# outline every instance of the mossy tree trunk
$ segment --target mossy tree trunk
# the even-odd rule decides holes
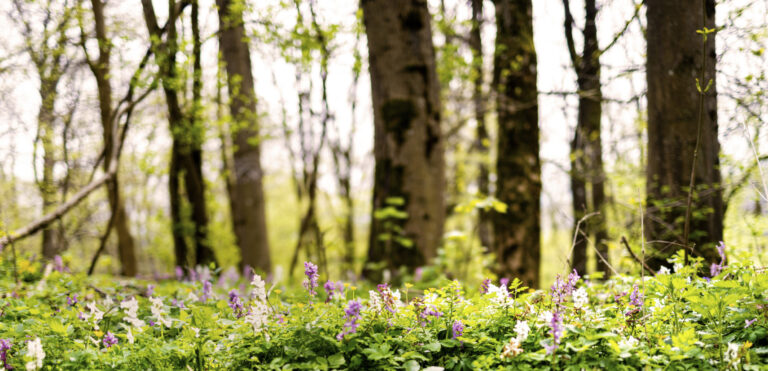
[[[498,131],[497,178],[496,197],[508,206],[506,213],[495,213],[494,218],[494,250],[496,257],[496,270],[501,277],[516,277],[531,287],[538,287],[540,254],[540,211],[541,175],[539,153],[537,62],[533,36],[532,2],[528,0],[517,1],[509,0],[495,0],[497,30],[493,85],[497,100]]]
[[[720,147],[718,140],[717,105],[715,76],[716,66],[715,34],[708,34],[706,44],[698,30],[715,28],[715,0],[647,0],[647,90],[648,107],[647,208],[645,222],[645,232],[654,253],[649,264],[656,269],[685,243],[684,224],[692,166],[695,166],[694,187],[689,246],[694,246],[693,255],[702,256],[709,262],[720,261],[714,245],[723,238],[723,205],[721,179],[718,156]],[[699,128],[700,140],[696,164],[693,162]],[[709,84],[709,88],[701,97],[697,85],[697,78],[703,91]]]
[[[383,267],[392,271],[404,266],[410,269],[429,263],[435,256],[442,237],[445,214],[445,168],[443,135],[441,131],[439,88],[427,0],[363,0],[361,4],[368,42],[374,118],[374,149],[375,165],[372,218],[367,267],[364,271],[366,278],[379,280],[381,269],[374,264],[384,262]],[[394,197],[403,203],[394,207],[408,214],[403,217],[390,218],[378,212],[386,209]]]

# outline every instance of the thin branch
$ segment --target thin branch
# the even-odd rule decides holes
[[[637,256],[632,250],[628,243],[627,239],[623,235],[621,238],[621,242],[629,253],[632,258],[643,266],[644,268],[655,276],[657,272],[647,265],[647,263],[639,258]]]

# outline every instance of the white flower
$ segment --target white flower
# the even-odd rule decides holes
[[[673,268],[675,273],[679,273],[682,268],[683,268],[683,264],[677,262],[673,264]]]
[[[198,296],[192,292],[191,291],[188,295],[187,299],[186,299],[187,301],[192,303],[197,302],[200,300]]]
[[[628,337],[630,338],[625,339],[621,339],[618,344],[621,349],[629,350],[634,348],[640,343],[637,339],[632,336]]]
[[[577,308],[582,308],[588,304],[589,300],[587,292],[585,288],[584,287],[580,287],[580,288],[574,291],[572,295],[573,299],[574,307]]]
[[[98,330],[99,328],[98,324],[102,319],[104,315],[104,312],[98,309],[95,302],[91,302],[86,305],[86,308],[90,310],[90,314],[86,317],[90,319],[92,318],[94,323],[94,329]]]
[[[657,275],[661,275],[668,274],[671,272],[669,268],[665,266],[661,266],[657,273]]]
[[[27,356],[31,358],[32,360],[26,363],[26,370],[33,371],[42,368],[44,357],[45,359],[45,353],[42,346],[40,338],[35,338],[34,340],[27,343]]]
[[[138,301],[133,296],[131,299],[122,301],[120,304],[121,309],[125,310],[126,315],[133,318],[136,318],[139,307]]]
[[[134,344],[134,340],[135,340],[130,328],[128,328],[127,332],[126,337],[129,343],[130,344]]]
[[[251,284],[253,287],[252,295],[256,297],[259,301],[266,301],[266,292],[265,283],[260,276],[256,274],[252,279]]]
[[[195,337],[198,338],[199,338],[199,335],[200,329],[195,327],[190,327],[191,330],[195,333]]]
[[[262,301],[256,301],[252,307],[250,313],[245,316],[244,320],[252,326],[255,334],[259,333],[268,323],[270,312],[269,307]]]
[[[166,327],[171,327],[171,319],[164,317],[165,312],[163,303],[162,299],[151,297],[150,296],[149,300],[152,304],[150,309],[152,314],[157,320],[157,322],[161,324]]]
[[[490,283],[488,289],[488,294],[492,296],[491,301],[497,305],[504,306],[510,306],[512,303],[508,296],[509,296],[507,288],[504,286],[496,286]]]
[[[526,321],[518,321],[514,327],[514,331],[516,332],[516,339],[518,343],[520,343],[524,342],[527,338],[529,334],[530,330],[530,328]]]
[[[107,295],[105,299],[103,301],[103,305],[107,307],[109,307],[113,305],[114,303],[113,299],[108,295]]]
[[[730,364],[733,364],[734,366],[738,365],[740,361],[739,352],[741,346],[737,343],[728,343],[728,347],[724,355],[724,360]]]
[[[377,312],[381,310],[381,300],[378,294],[374,291],[373,290],[369,290],[369,298],[368,305],[370,309]]]
[[[552,312],[548,311],[544,311],[539,314],[537,327],[541,327],[545,325],[548,325],[552,320],[553,316]]]
[[[146,323],[144,321],[139,319],[135,317],[124,317],[123,320],[129,323],[133,326],[137,328],[145,327]]]

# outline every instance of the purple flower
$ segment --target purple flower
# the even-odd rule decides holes
[[[757,321],[757,318],[755,318],[751,320],[745,320],[745,329],[749,327]]]
[[[85,315],[81,310],[78,314],[78,319],[82,320],[83,321],[87,320],[86,319]]]
[[[304,287],[308,290],[310,295],[315,296],[316,295],[315,288],[318,287],[318,269],[316,265],[310,262],[305,262],[304,264],[305,270],[305,274],[307,278],[303,283]]]
[[[397,313],[396,312],[396,305],[394,296],[387,283],[377,285],[377,289],[381,297],[384,304],[386,310],[393,314]]]
[[[419,280],[420,282],[423,276],[423,267],[417,267],[414,272],[414,281],[418,282]]]
[[[348,306],[344,309],[346,322],[344,325],[344,330],[337,335],[337,340],[341,341],[344,337],[349,334],[356,333],[357,328],[359,324],[357,322],[360,316],[360,313],[362,309],[362,305],[359,300],[353,300],[348,303]]]
[[[200,299],[202,302],[206,302],[208,299],[212,298],[212,286],[211,282],[207,280],[203,282],[202,295]]]
[[[171,300],[172,305],[177,307],[181,309],[186,309],[185,304],[184,306],[183,300],[178,300],[174,298]]]
[[[4,369],[12,369],[11,365],[7,363],[7,354],[8,350],[10,350],[12,345],[9,339],[0,339],[0,360]]]
[[[118,343],[118,339],[112,333],[108,331],[104,336],[102,341],[105,347],[108,348]]]
[[[146,290],[146,296],[153,296],[154,294],[155,285],[151,284],[148,284]]]
[[[629,298],[629,304],[630,304],[636,307],[640,307],[643,306],[643,294],[638,291],[638,287],[637,284],[635,284]]]
[[[487,278],[483,280],[480,289],[480,293],[482,294],[486,294],[488,291],[491,281],[491,280]]]
[[[508,288],[509,283],[510,279],[508,278],[501,278],[500,281],[500,285],[506,287],[504,288]]]
[[[552,318],[549,323],[550,329],[550,334],[553,339],[552,345],[544,345],[546,350],[547,354],[552,354],[558,347],[563,333],[562,314],[556,310],[552,312]]]
[[[721,258],[721,264],[725,262],[726,259],[725,250],[726,245],[725,244],[723,241],[719,241],[721,242],[716,246],[718,253]]]
[[[68,295],[67,298],[67,302],[68,306],[73,306],[73,305],[78,303],[78,295],[76,294],[72,294],[74,295]]]
[[[242,318],[245,314],[245,309],[242,301],[236,289],[234,289],[229,292],[229,304],[234,313],[237,318]]]
[[[340,298],[343,294],[344,287],[342,281],[335,282],[328,280],[323,286],[327,294],[326,303],[330,302],[337,294]]]
[[[714,263],[710,266],[710,277],[713,278],[720,274],[723,268],[724,267],[720,264]]]
[[[568,278],[567,284],[566,286],[567,294],[571,294],[580,278],[580,277],[578,273],[575,268],[569,275]]]
[[[458,337],[463,336],[464,327],[463,323],[459,320],[458,320],[453,323],[452,330],[452,334],[453,334],[452,338],[455,339]]]
[[[58,271],[59,272],[63,272],[65,271],[65,267],[64,266],[63,261],[60,255],[56,255],[54,258],[54,270]]]
[[[181,266],[176,266],[175,269],[175,273],[177,280],[181,281],[184,277],[184,271]]]

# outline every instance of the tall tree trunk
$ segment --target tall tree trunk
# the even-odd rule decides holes
[[[241,7],[233,6],[234,0],[217,0],[221,30],[219,36],[221,54],[225,62],[230,100],[230,112],[235,123],[231,124],[234,148],[234,182],[232,192],[237,201],[232,203],[232,214],[235,233],[242,257],[241,265],[258,269],[264,272],[271,272],[271,260],[266,225],[265,202],[262,183],[263,172],[260,161],[260,147],[258,143],[259,129],[250,54],[245,32]]]
[[[566,16],[565,30],[568,48],[577,78],[579,97],[579,108],[577,125],[571,145],[571,191],[573,199],[573,219],[574,233],[578,234],[571,259],[572,268],[577,270],[581,275],[586,274],[588,240],[581,233],[593,239],[599,256],[596,256],[598,270],[607,278],[611,272],[610,268],[603,260],[608,261],[607,234],[605,219],[605,196],[601,136],[602,94],[600,80],[601,65],[599,60],[601,52],[598,43],[596,25],[597,9],[595,0],[585,0],[585,24],[583,32],[584,47],[581,55],[576,55],[572,33],[574,21],[570,11],[570,0],[563,0]],[[601,214],[584,221],[579,227],[581,231],[574,230],[587,212],[597,212]]]
[[[435,256],[442,237],[445,214],[445,168],[443,135],[440,123],[440,108],[439,89],[427,2],[423,0],[363,0],[361,4],[368,42],[374,118],[374,148],[375,166],[371,229],[368,256],[368,263],[384,262],[391,271],[403,266],[411,269],[429,263]],[[391,198],[400,198],[403,202],[402,208],[408,215],[403,219],[381,219],[376,217]],[[367,279],[380,279],[380,271],[369,266],[364,272]],[[397,240],[382,240],[387,235],[397,234],[410,240],[412,246]]]
[[[43,149],[43,170],[42,178],[38,185],[43,204],[43,215],[50,213],[57,203],[57,195],[54,176],[53,172],[55,163],[54,126],[55,115],[54,110],[54,106],[57,96],[57,88],[60,77],[54,76],[47,76],[43,69],[38,69],[40,74],[41,82],[40,94],[41,96],[41,104],[38,114],[38,133]],[[52,259],[58,252],[55,229],[47,225],[42,232],[42,256],[46,259]]]
[[[489,152],[489,136],[485,120],[486,112],[485,98],[483,93],[484,81],[484,63],[481,34],[483,23],[483,0],[471,0],[472,16],[472,26],[470,31],[469,44],[473,54],[473,78],[474,88],[472,97],[474,106],[476,125],[476,138],[473,149],[479,158],[478,190],[481,196],[486,197],[490,195],[488,160]],[[478,236],[483,247],[491,249],[493,245],[493,235],[491,213],[481,209],[479,213],[478,228]]]
[[[714,245],[723,238],[723,200],[718,156],[719,152],[715,74],[716,66],[715,34],[708,34],[706,44],[698,30],[715,28],[715,0],[681,0],[677,1],[647,0],[647,90],[648,108],[647,209],[645,228],[648,241],[668,241],[653,243],[654,257],[649,264],[656,269],[685,242],[683,221],[686,214],[687,195],[691,181],[691,168],[695,169],[690,240],[694,255],[703,256],[707,262],[720,261]],[[700,139],[696,164],[693,163],[699,129]],[[708,90],[700,95],[697,89],[697,78],[703,92],[708,85]]]
[[[100,113],[103,131],[104,149],[104,170],[108,171],[112,158],[112,153],[114,145],[114,127],[112,119],[113,114],[112,103],[112,91],[110,81],[110,70],[111,42],[107,36],[104,3],[100,0],[91,0],[94,17],[96,39],[99,46],[99,54],[96,62],[88,61],[92,72],[96,79],[98,92]],[[135,276],[137,272],[137,264],[134,240],[128,224],[129,219],[118,186],[118,176],[116,175],[107,185],[109,203],[113,213],[115,213],[114,225],[117,233],[118,251],[122,268],[122,274],[128,276]]]
[[[496,92],[499,130],[496,197],[508,206],[506,213],[496,213],[494,219],[494,230],[496,269],[500,276],[516,277],[532,288],[539,286],[540,238],[540,212],[541,176],[539,153],[537,70],[537,62],[533,36],[532,5],[531,0],[516,1],[508,0],[495,0],[497,29],[496,50],[494,61],[494,88]]]
[[[207,264],[216,261],[207,236],[208,221],[205,200],[205,186],[202,170],[202,142],[204,135],[204,129],[200,120],[199,104],[193,102],[193,113],[184,115],[178,96],[176,55],[178,51],[177,36],[175,21],[181,12],[181,7],[176,4],[175,0],[169,0],[170,15],[167,25],[167,41],[161,42],[161,33],[151,0],[142,0],[145,21],[154,45],[156,58],[159,62],[162,84],[167,106],[171,134],[173,140],[169,173],[169,188],[172,222],[172,229],[177,265],[186,266],[193,264]],[[201,81],[199,28],[197,30],[197,1],[192,1],[194,30],[193,29],[195,64],[193,74],[193,100],[200,100]],[[191,209],[191,221],[184,220],[182,192]],[[190,260],[188,241],[192,241],[195,248],[195,261]],[[192,227],[191,231],[186,227],[189,223]]]

